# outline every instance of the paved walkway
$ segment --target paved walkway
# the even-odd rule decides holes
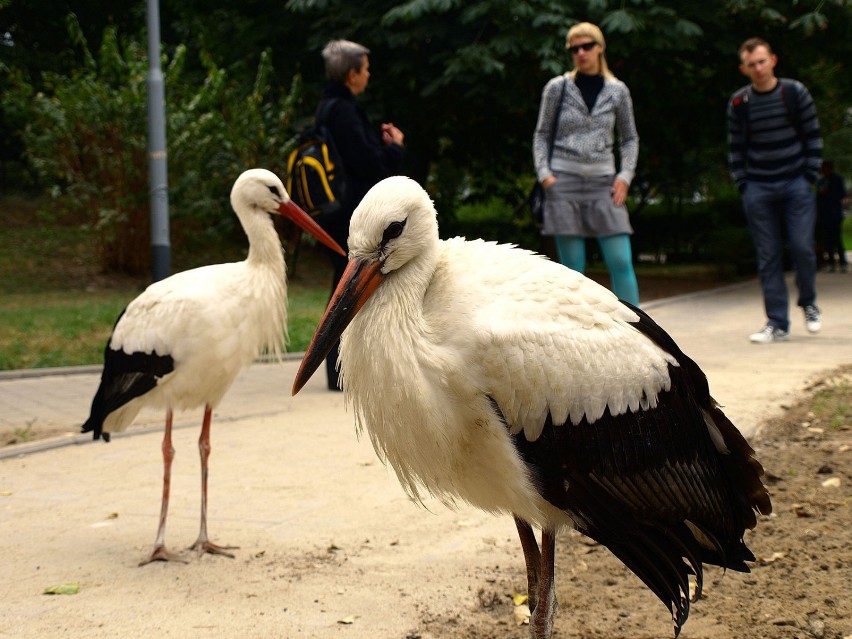
[[[819,301],[824,317],[824,330],[818,335],[807,334],[799,308],[792,309],[791,339],[785,343],[762,346],[750,345],[746,336],[763,325],[762,302],[756,280],[709,291],[649,302],[642,307],[674,337],[679,346],[703,368],[710,381],[711,391],[738,427],[745,433],[751,435],[769,412],[788,402],[815,375],[839,365],[852,362],[852,274],[818,274]],[[65,436],[56,441],[20,445],[0,452],[0,458],[71,443],[89,443],[89,437],[77,436],[78,427],[85,419],[100,377],[100,366],[0,372],[0,430],[23,428],[36,422],[58,428],[68,427]],[[300,363],[299,354],[289,354],[284,364],[257,364],[242,373],[217,410],[216,421],[239,421],[278,414],[290,403],[290,386]],[[160,412],[143,411],[129,434],[152,428],[158,431],[163,422]],[[179,425],[194,426],[198,417],[188,413],[177,416]],[[307,389],[322,392],[321,369]],[[331,403],[339,403],[333,394],[323,395]]]
[[[98,368],[0,374],[0,431],[40,422],[67,429],[67,437],[0,449],[0,521],[2,525],[0,591],[5,623],[0,635],[109,637],[135,635],[195,637],[400,637],[419,631],[427,614],[464,613],[482,580],[524,573],[512,522],[461,506],[457,512],[429,502],[427,512],[408,502],[392,472],[378,462],[368,441],[358,440],[340,394],[327,392],[321,370],[294,399],[289,393],[299,360],[257,365],[243,372],[214,414],[209,519],[212,540],[242,546],[235,561],[210,557],[184,564],[135,565],[149,552],[156,528],[162,470],[159,450],[163,415],[144,411],[128,435],[104,444],[74,433],[85,418],[99,379]],[[712,392],[736,425],[749,436],[823,372],[852,362],[852,275],[820,273],[817,280],[825,326],[819,335],[807,335],[799,308],[794,310],[790,342],[764,346],[750,345],[747,335],[761,326],[764,313],[756,281],[647,304],[645,308],[707,373]],[[198,512],[198,465],[196,447],[201,411],[177,415],[175,475],[167,542],[178,550],[196,538]],[[81,582],[81,593],[73,597],[44,597],[41,589],[62,582]],[[661,635],[668,624],[661,608]]]

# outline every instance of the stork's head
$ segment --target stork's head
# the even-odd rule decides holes
[[[367,193],[353,214],[350,222],[349,247],[349,263],[332,297],[308,348],[293,386],[293,394],[297,393],[315,371],[360,309],[386,277],[393,277],[394,271],[401,271],[437,250],[438,242],[438,229],[435,209],[427,193],[416,181],[398,176],[382,180]]]
[[[381,262],[381,270],[384,275],[400,268],[425,251],[437,241],[438,231],[435,209],[426,191],[414,180],[401,176],[394,176],[381,181],[368,192],[354,212],[350,224],[349,240],[350,260],[360,260],[366,262]]]
[[[262,213],[274,213],[289,219],[316,238],[332,250],[344,256],[344,252],[338,245],[308,214],[292,201],[280,179],[273,172],[260,168],[244,171],[235,182],[231,192],[231,205],[246,227],[248,215]]]

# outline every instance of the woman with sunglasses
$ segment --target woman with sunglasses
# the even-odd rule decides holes
[[[566,43],[574,65],[573,70],[550,80],[544,88],[533,140],[533,156],[538,179],[546,190],[543,235],[553,236],[561,264],[583,273],[586,259],[585,242],[587,237],[596,237],[610,274],[612,291],[620,298],[635,305],[639,303],[638,285],[632,263],[631,228],[625,201],[630,183],[634,175],[638,153],[638,137],[634,120],[632,102],[628,88],[610,72],[605,59],[605,40],[600,29],[591,23],[578,23],[569,30]],[[616,132],[619,144],[620,168],[616,169],[614,150]]]

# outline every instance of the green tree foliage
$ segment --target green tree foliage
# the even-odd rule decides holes
[[[81,61],[70,75],[46,71],[39,80],[43,90],[38,91],[18,71],[11,74],[9,90],[3,95],[3,109],[21,135],[27,159],[43,184],[52,185],[53,209],[83,219],[97,239],[102,269],[140,275],[150,268],[150,252],[146,112],[147,53],[138,40],[119,38],[116,27],[105,28],[97,56],[93,55],[74,14],[68,14],[68,30]],[[283,174],[283,149],[291,136],[292,107],[300,85],[296,78],[289,93],[280,94],[270,84],[271,67],[269,51],[262,51],[253,84],[247,87],[235,82],[207,56],[203,61],[207,74],[200,86],[183,77],[188,51],[180,45],[171,59],[164,58],[167,99],[171,215],[184,223],[175,226],[178,242],[185,233],[234,228],[234,218],[227,208],[227,197],[236,175],[249,166],[264,166]]]
[[[680,210],[699,193],[712,198],[731,189],[725,166],[726,139],[724,108],[729,95],[747,81],[738,71],[737,47],[744,38],[757,34],[769,39],[779,56],[778,75],[804,80],[817,102],[828,153],[852,173],[849,108],[852,97],[852,38],[852,0],[728,0],[711,4],[678,0],[434,0],[290,0],[271,11],[268,1],[254,0],[226,4],[213,0],[161,0],[164,49],[168,54],[167,80],[169,167],[173,214],[200,218],[200,226],[220,227],[209,215],[225,208],[229,185],[238,169],[257,161],[279,170],[295,125],[311,117],[324,82],[320,50],[329,39],[342,37],[362,42],[370,48],[373,79],[361,101],[374,121],[393,121],[406,132],[407,173],[427,184],[446,223],[453,221],[455,207],[500,199],[514,208],[532,182],[531,139],[542,87],[549,78],[570,68],[570,57],[564,49],[565,32],[575,21],[590,20],[604,28],[609,66],[631,88],[641,143],[637,185],[643,194],[661,199],[672,220],[682,219]],[[100,53],[93,71],[72,38],[56,35],[57,13],[36,11],[37,0],[0,0],[0,17],[9,17],[11,46],[0,47],[0,58],[14,74],[4,76],[0,65],[0,87],[12,76],[53,101],[61,84],[87,74],[107,78]],[[139,106],[118,109],[119,120],[132,111],[138,121],[124,123],[142,137],[145,63],[142,49],[118,44],[128,80],[107,85]],[[112,40],[119,44],[118,33],[134,33],[128,24],[142,24],[144,1],[135,0],[98,16],[91,0],[78,0],[87,32],[107,35],[104,24],[115,24]],[[4,112],[0,127],[14,132],[35,119]],[[120,126],[123,154],[135,145]],[[45,186],[58,179],[68,189],[68,177],[49,177],[40,169]],[[70,101],[95,100],[95,87]],[[62,114],[68,119],[90,115],[82,108]],[[81,142],[77,133],[69,133],[66,150]],[[71,131],[72,124],[59,120],[58,130]],[[50,6],[62,7],[65,0],[48,0]],[[109,115],[101,105],[93,113]],[[36,76],[32,69],[53,71]],[[16,43],[28,43],[35,54]]]
[[[678,202],[728,177],[724,165],[726,137],[724,111],[728,96],[746,81],[737,71],[737,46],[747,37],[760,34],[772,42],[780,56],[779,74],[800,78],[809,85],[825,115],[852,98],[850,40],[844,36],[852,26],[852,4],[847,0],[804,1],[791,4],[757,0],[734,0],[724,3],[635,0],[572,0],[556,3],[551,0],[410,0],[399,2],[369,0],[356,6],[343,0],[288,0],[287,9],[312,17],[307,49],[290,55],[299,60],[306,52],[316,57],[324,39],[341,35],[370,45],[374,72],[367,99],[395,116],[407,134],[412,174],[419,179],[429,176],[437,198],[447,211],[458,198],[520,197],[532,176],[530,145],[542,86],[549,78],[570,68],[570,57],[563,47],[566,30],[578,20],[599,23],[608,39],[607,55],[611,68],[632,90],[641,142],[639,181],[649,184],[647,191]],[[824,118],[829,129],[839,123],[836,117]],[[836,68],[832,77],[816,69]]]

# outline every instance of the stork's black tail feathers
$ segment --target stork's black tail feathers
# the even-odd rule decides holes
[[[530,442],[522,431],[512,438],[542,497],[568,514],[578,530],[607,547],[656,594],[671,612],[677,635],[689,615],[689,580],[692,575],[699,595],[703,579],[703,563],[748,573],[748,563],[756,558],[744,543],[745,530],[756,527],[756,513],[771,513],[769,494],[760,479],[764,472],[751,447],[710,396],[707,380],[699,366],[679,349],[670,336],[640,309],[632,307],[640,319],[632,324],[678,362],[669,366],[669,388],[660,390],[653,404],[634,412],[628,411],[613,415],[607,407],[602,416],[590,422],[585,418],[578,423],[554,424],[549,415],[539,438]]]
[[[605,546],[649,587],[671,612],[676,635],[689,615],[689,578],[693,575],[699,595],[703,579],[703,563],[748,573],[748,562],[756,559],[743,540],[744,532],[757,524],[755,511],[766,514],[772,511],[768,495],[760,480],[763,470],[744,438],[714,404],[700,409],[689,395],[680,391],[686,372],[677,366],[671,370],[673,389],[660,393],[658,406],[639,416],[627,413],[612,417],[607,409],[602,418],[594,423],[554,426],[549,418],[539,439],[530,443],[521,432],[514,437],[515,446],[536,479],[540,492],[549,502],[569,513],[578,530]],[[718,438],[709,434],[715,428]]]
[[[81,433],[93,432],[93,440],[97,440],[101,438],[106,442],[110,442],[110,433],[103,431],[103,423],[105,418],[104,407],[103,409],[104,402],[103,398],[104,394],[104,384],[102,379],[101,383],[92,401],[89,417],[81,428]]]
[[[682,352],[670,336],[640,309],[628,304],[641,318],[634,326],[678,360],[679,370],[672,369],[672,393],[662,393],[661,402],[679,404],[685,396],[696,404],[704,418],[712,447],[703,446],[711,455],[699,456],[690,466],[688,473],[675,472],[682,490],[697,491],[701,506],[679,524],[643,521],[626,537],[602,542],[638,576],[671,610],[677,636],[689,613],[688,577],[693,574],[696,582],[695,598],[700,596],[703,579],[702,563],[743,572],[751,571],[746,563],[756,559],[743,540],[744,531],[756,527],[757,513],[768,515],[772,510],[769,494],[761,480],[764,470],[745,438],[723,412],[710,394],[706,377],[698,365]],[[658,486],[667,485],[663,480]]]

